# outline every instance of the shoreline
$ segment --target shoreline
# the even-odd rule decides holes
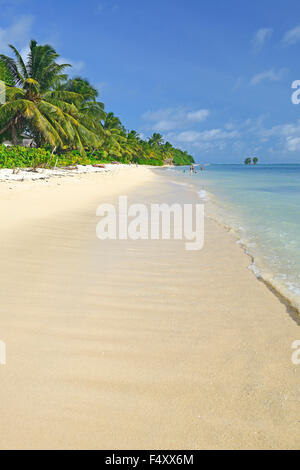
[[[79,181],[91,175],[113,176],[124,170],[131,170],[137,168],[153,171],[161,170],[163,168],[143,165],[137,167],[134,165],[122,164],[116,165],[110,164],[106,164],[104,169],[95,168],[91,165],[81,166],[79,164],[77,170],[60,169],[54,170],[39,169],[36,173],[24,168],[16,175],[12,175],[13,169],[0,169],[0,196],[1,190],[9,185],[9,189],[14,191],[31,189],[40,185],[53,183],[55,185],[70,181]],[[269,290],[282,302],[287,306],[294,321],[300,324],[300,307],[292,299],[292,294],[288,295],[287,289],[283,284],[280,286],[264,276],[257,264],[256,256],[249,251],[249,247],[241,240],[235,228],[229,225],[215,214],[209,213],[205,217],[210,218],[231,235],[235,243],[239,245],[245,255],[249,258],[250,262],[248,269],[252,271],[256,279],[260,282],[264,283]],[[212,203],[212,199],[217,200],[216,196],[205,189],[204,191],[205,195],[201,194],[203,190],[197,191],[196,186],[195,189],[199,194],[199,198],[206,203]],[[165,165],[164,168],[169,168],[169,165]],[[8,177],[8,171],[11,177],[13,178]],[[179,183],[184,185],[189,183]]]
[[[212,215],[206,216],[209,217],[226,230],[232,237],[237,245],[239,245],[244,254],[250,259],[250,263],[248,268],[253,274],[258,281],[263,282],[272,293],[277,297],[291,310],[291,314],[294,320],[300,325],[300,310],[299,297],[298,295],[297,300],[293,300],[294,294],[290,291],[287,288],[283,283],[275,282],[274,277],[277,274],[273,273],[273,279],[269,276],[264,275],[262,268],[257,261],[255,254],[251,253],[246,243],[244,243],[237,233],[236,229],[228,224],[224,221],[220,220]]]
[[[204,203],[209,212],[206,216],[210,218],[227,231],[232,237],[235,243],[239,245],[244,253],[249,257],[251,261],[248,269],[252,271],[257,280],[264,283],[271,291],[289,307],[294,318],[296,318],[298,323],[300,321],[300,296],[296,294],[292,291],[282,282],[275,280],[276,272],[264,272],[267,270],[267,266],[262,266],[258,260],[258,256],[253,253],[247,243],[242,239],[238,229],[225,220],[226,216],[217,215],[216,210],[213,206],[220,206],[220,200],[213,192],[203,189],[199,190],[192,180],[191,184],[184,182],[176,183],[193,187],[199,196],[200,200]]]
[[[250,262],[248,268],[253,274],[256,280],[263,283],[287,308],[289,314],[296,323],[300,326],[300,310],[292,301],[288,296],[285,296],[283,292],[269,281],[270,280],[264,278],[257,267],[255,255],[251,254],[246,244],[242,243],[234,228],[224,222],[225,221],[218,220],[218,218],[211,215],[205,216],[212,220],[226,231],[232,238],[236,244],[240,247],[242,251],[248,258]],[[252,269],[253,265],[255,269]]]
[[[2,261],[0,323],[1,339],[7,341],[8,363],[0,369],[0,419],[3,424],[0,431],[0,448],[103,449],[251,449],[299,448],[299,383],[296,366],[291,363],[291,342],[297,339],[298,328],[286,311],[286,307],[248,270],[249,258],[234,241],[233,237],[215,221],[206,219],[206,241],[204,249],[195,253],[185,252],[183,241],[108,241],[103,243],[95,239],[96,209],[101,202],[114,203],[119,195],[127,194],[132,202],[150,202],[197,201],[199,196],[186,187],[176,188],[159,174],[146,168],[131,168],[127,171],[66,179],[62,185],[58,180],[21,185],[26,191],[3,190],[0,206],[2,222],[0,253]]]

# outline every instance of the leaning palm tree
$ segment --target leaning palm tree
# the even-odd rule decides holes
[[[67,77],[63,71],[71,65],[57,63],[58,55],[50,45],[38,45],[36,41],[31,41],[29,54],[26,63],[15,47],[11,45],[10,46],[16,58],[0,55],[0,59],[14,80],[14,87],[6,86],[6,103],[0,107],[0,134],[10,133],[13,144],[17,144],[19,135],[24,132],[33,137],[38,146],[50,144],[54,150],[58,147],[62,148],[66,146],[84,151],[84,147],[90,145],[96,146],[99,142],[99,138],[95,131],[79,109],[80,103],[84,102],[84,97],[78,93],[64,90],[56,90],[55,86]]]
[[[106,153],[114,155],[120,157],[126,145],[127,140],[125,130],[121,123],[120,119],[111,112],[107,114],[103,123],[103,127],[104,133],[102,137],[102,141],[101,146]]]
[[[141,140],[139,135],[136,131],[132,130],[128,132],[127,133],[127,138],[124,151],[124,154],[134,161],[138,161],[139,156],[143,153],[142,152]]]
[[[91,85],[89,81],[80,77],[76,77],[62,82],[55,86],[56,91],[64,91],[71,92],[80,96],[79,100],[74,100],[82,120],[89,129],[99,134],[99,136],[104,134],[102,123],[106,118],[106,114],[104,108],[104,103],[97,101],[98,91]]]

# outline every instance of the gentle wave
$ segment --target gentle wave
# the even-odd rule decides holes
[[[257,278],[261,279],[300,312],[300,245],[299,241],[300,217],[300,165],[263,166],[247,168],[242,165],[213,165],[200,175],[188,175],[190,184],[194,186],[199,198],[206,204],[206,214],[224,226],[235,238],[237,242],[252,259],[249,268]],[[187,176],[181,170],[177,171],[177,175],[186,180]]]
[[[201,191],[198,191],[198,194],[199,198],[203,200],[203,201],[207,201],[209,200],[208,196],[207,191],[203,190],[199,190]]]

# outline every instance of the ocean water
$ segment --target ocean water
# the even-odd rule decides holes
[[[191,175],[188,168],[176,168],[168,170],[169,174],[187,184],[194,186],[200,198],[206,205],[206,213],[229,227],[236,236],[238,241],[254,259],[250,267],[258,277],[262,278],[269,283],[295,307],[300,311],[300,164],[280,164],[278,165],[259,165],[255,166],[237,165],[207,165],[202,173],[197,166],[195,175]]]

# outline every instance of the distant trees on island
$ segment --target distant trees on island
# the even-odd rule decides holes
[[[254,157],[253,159],[249,157],[245,159],[244,163],[245,165],[249,165],[254,164],[255,166],[258,162],[259,161],[257,157]]]

